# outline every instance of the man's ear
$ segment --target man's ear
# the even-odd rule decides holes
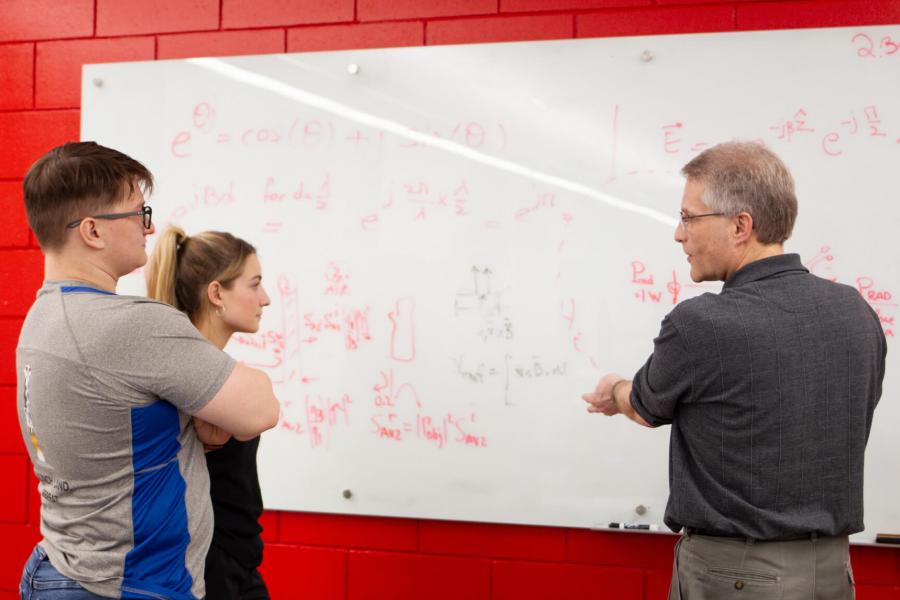
[[[76,229],[77,234],[86,245],[95,249],[102,249],[106,247],[106,241],[100,231],[97,227],[97,223],[95,219],[89,217],[83,219]]]
[[[732,231],[735,241],[739,243],[744,243],[748,241],[753,233],[753,218],[748,212],[741,212],[734,218]]]
[[[207,298],[212,305],[217,308],[223,308],[224,303],[221,297],[221,291],[222,287],[219,281],[214,280],[207,285]]]

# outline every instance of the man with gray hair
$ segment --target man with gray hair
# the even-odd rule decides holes
[[[863,491],[864,453],[885,370],[886,342],[878,317],[854,288],[810,275],[797,254],[784,254],[783,245],[790,235],[798,211],[792,178],[782,161],[772,151],[755,143],[729,142],[706,150],[682,168],[686,181],[675,238],[687,255],[692,281],[724,281],[720,294],[705,294],[679,303],[664,319],[651,356],[630,381],[615,374],[604,375],[593,392],[583,395],[590,413],[622,414],[647,427],[670,424],[670,494],[663,520],[674,531],[684,532],[677,544],[669,598],[690,600],[727,598],[739,591],[746,598],[842,599],[855,597],[847,535],[863,530]]]

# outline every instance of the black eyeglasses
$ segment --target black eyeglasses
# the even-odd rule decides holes
[[[135,216],[141,216],[142,218],[144,229],[150,229],[152,222],[152,207],[145,205],[138,211],[118,213],[113,213],[93,215],[88,218],[113,220]],[[84,219],[83,218],[67,224],[66,228],[74,228],[81,224]]]
[[[679,216],[679,223],[683,231],[685,231],[689,222],[694,219],[711,216],[723,216],[726,214],[722,212],[717,212],[707,213],[695,215],[686,215],[682,212]]]

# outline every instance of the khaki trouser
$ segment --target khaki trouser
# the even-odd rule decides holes
[[[675,546],[675,561],[668,600],[719,600],[730,599],[753,600],[854,600],[855,592],[852,571],[850,566],[848,536],[809,538],[800,540],[763,542],[739,538],[714,537],[685,533]]]

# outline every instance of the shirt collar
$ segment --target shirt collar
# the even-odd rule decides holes
[[[806,273],[810,272],[802,265],[799,254],[791,253],[764,258],[754,261],[742,267],[733,273],[724,283],[723,290],[736,287],[756,281],[789,272],[799,272]]]

